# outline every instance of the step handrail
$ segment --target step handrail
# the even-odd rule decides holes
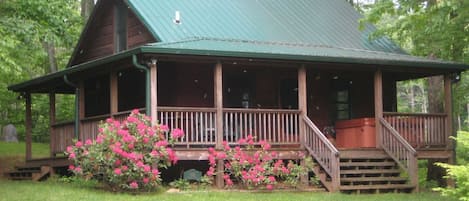
[[[382,116],[379,120],[381,127],[380,131],[381,131],[380,145],[384,150],[402,169],[408,173],[411,184],[417,187],[418,183],[418,174],[417,155],[417,151],[400,135],[398,131],[393,128]]]
[[[308,117],[304,114],[303,119],[305,137],[304,146],[310,154],[324,170],[328,174],[331,179],[331,186],[327,189],[330,191],[338,191],[340,184],[340,166],[339,151],[335,147]]]

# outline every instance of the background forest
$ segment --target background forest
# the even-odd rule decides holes
[[[94,5],[94,0],[0,0],[0,72],[0,127],[9,124],[15,124],[21,141],[24,135],[24,101],[20,95],[7,90],[7,86],[16,83],[56,71],[65,68],[74,46],[77,42],[80,33]],[[346,0],[364,15],[362,24],[373,23],[378,27],[373,36],[387,35],[412,55],[455,61],[469,64],[469,1],[462,0]],[[438,112],[442,106],[442,78],[437,77],[398,83],[398,112]],[[459,130],[469,130],[469,73],[461,73],[461,81],[454,84],[453,91],[455,128]],[[40,142],[48,142],[48,97],[35,95],[33,99],[33,140]],[[57,121],[71,120],[73,116],[74,97],[57,95]]]

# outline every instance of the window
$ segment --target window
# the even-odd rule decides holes
[[[338,120],[346,120],[351,118],[351,107],[350,86],[350,81],[344,80],[333,80],[333,99],[335,115],[335,119]]]
[[[128,13],[127,12],[127,8],[125,5],[122,1],[117,1],[115,11],[115,52],[120,52],[127,49],[127,17]]]
[[[131,69],[125,70],[118,72],[117,77],[118,75],[118,111],[126,111],[134,109],[145,108],[146,91],[145,93],[146,82],[145,73],[139,70],[133,68]]]
[[[95,116],[102,115],[110,113],[110,78],[108,74],[102,75],[91,78],[84,81],[85,107],[85,117]]]

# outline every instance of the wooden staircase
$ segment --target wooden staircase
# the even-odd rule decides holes
[[[41,181],[47,179],[47,177],[51,175],[53,169],[49,166],[17,166],[14,171],[12,171],[4,173],[4,177],[11,180],[24,180]]]
[[[340,191],[348,193],[374,193],[397,192],[411,192],[415,189],[414,185],[409,184],[408,178],[402,176],[399,166],[391,157],[382,150],[376,149],[361,149],[357,150],[340,150]]]

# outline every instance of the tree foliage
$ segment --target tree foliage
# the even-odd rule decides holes
[[[1,107],[0,116],[0,125],[11,123],[17,127],[20,135],[24,134],[24,100],[18,99],[19,95],[7,90],[7,86],[52,72],[61,67],[65,67],[67,63],[77,39],[83,23],[79,10],[80,2],[76,0],[0,0],[0,34],[3,38],[0,41],[0,103]],[[46,96],[33,95],[33,121],[35,122],[33,130],[38,135],[43,135],[47,134],[48,116],[48,100]],[[59,105],[64,101],[71,105],[70,98],[58,98],[57,101]]]

